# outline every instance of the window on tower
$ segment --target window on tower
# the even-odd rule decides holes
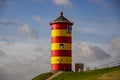
[[[71,26],[67,26],[66,28],[66,32],[69,33],[71,33],[72,29]]]
[[[60,48],[64,48],[64,45],[62,44],[60,44]]]

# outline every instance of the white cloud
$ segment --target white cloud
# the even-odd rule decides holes
[[[74,45],[73,52],[73,62],[82,62],[82,63],[94,65],[95,64],[96,65],[98,61],[100,61],[98,62],[104,61],[111,58],[111,55],[107,53],[107,51],[103,49],[99,46],[96,46],[98,45],[91,43],[92,44],[84,42],[79,43],[81,42],[77,43],[78,44]],[[94,60],[94,64],[93,62]]]
[[[3,36],[0,35],[0,41],[4,40]]]
[[[111,45],[111,49],[109,51],[113,53],[114,53],[115,57],[114,59],[116,60],[120,60],[119,56],[120,58],[120,37],[113,37],[111,38],[110,38],[109,42]]]
[[[74,71],[74,67],[75,63],[82,63],[86,66],[84,67],[86,70],[86,67],[91,67],[92,70],[94,67],[109,63],[109,62],[113,62],[115,60],[113,58],[115,57],[112,55],[110,55],[114,53],[109,53],[108,48],[110,48],[109,45],[105,44],[98,44],[94,43],[82,42],[76,42],[73,46],[72,57],[73,65],[73,69]]]
[[[26,23],[25,25],[23,25],[19,27],[18,27],[17,31],[19,32],[31,34],[32,32],[32,31]]]
[[[14,22],[10,21],[2,20],[1,22],[0,20],[0,25],[7,26],[19,26],[23,25],[23,24],[19,22],[16,22],[12,21]]]
[[[71,7],[73,6],[72,2],[69,0],[52,0],[54,4],[58,5],[62,5],[66,6]]]
[[[40,3],[47,2],[51,1],[53,4],[63,6],[61,5],[72,8],[73,6],[73,2],[72,4],[71,0],[34,0],[32,1],[42,2]]]
[[[42,23],[42,19],[38,16],[33,16],[32,18],[39,23]]]
[[[3,79],[10,80],[29,80],[39,74],[40,74],[44,72],[48,72],[50,69],[50,48],[49,41],[47,40],[41,40],[43,41],[39,41],[39,43],[27,43],[17,42],[10,45],[8,43],[1,41],[0,40],[1,47],[0,45],[0,50],[2,50],[4,52],[6,56],[5,56],[1,59],[0,57],[0,77],[2,76]],[[94,65],[98,64],[99,65],[104,64],[102,63],[109,61],[106,59],[110,59],[111,56],[104,50],[98,46],[93,44],[87,43],[86,43],[80,42],[82,43],[78,43],[74,46],[73,44],[74,49],[73,50],[73,65],[74,67],[74,63],[78,62],[76,61],[84,63],[88,65],[89,64]]]
[[[10,32],[13,33],[16,35],[19,35],[19,37],[28,37],[34,39],[38,39],[38,35],[36,30],[31,28],[28,24],[24,24],[20,22],[15,21],[11,22],[13,21],[0,21],[0,25],[1,25],[6,27],[14,27],[15,31],[16,32]],[[13,29],[14,28],[12,28],[12,29]],[[10,35],[10,34],[9,33],[9,35]]]
[[[6,56],[4,52],[1,50],[0,51],[0,58]]]
[[[17,27],[17,32],[28,33],[32,33],[32,31],[29,27],[28,24],[24,24],[19,22],[13,21],[14,22],[10,21],[0,21],[0,25],[7,27],[7,26],[11,26],[14,27],[12,26]]]
[[[30,37],[34,39],[38,39],[38,35],[36,30],[32,29],[27,25],[29,24],[26,24],[22,25],[18,27],[17,27],[16,31],[19,33],[23,34],[24,37],[24,35]]]
[[[0,78],[2,75],[3,80],[5,79],[6,80],[30,80],[39,74],[41,74],[41,73],[49,71],[49,58],[50,56],[48,43],[44,40],[45,41],[41,41],[38,43],[19,43],[17,42],[12,44],[14,45],[10,45],[5,42],[4,43],[0,41],[0,44],[1,42],[3,46],[0,46],[0,56],[2,55],[3,57],[3,53],[4,51],[5,55],[7,55],[2,58],[0,58]],[[42,46],[45,45],[47,46]],[[2,69],[2,73],[1,71]]]
[[[110,43],[111,43],[114,48],[115,46],[115,48],[120,50],[120,38],[118,37],[113,37],[110,39]]]
[[[89,60],[102,60],[110,57],[110,55],[104,51],[104,50],[97,46],[86,43],[79,43],[77,47],[80,52],[81,56],[82,56]]]

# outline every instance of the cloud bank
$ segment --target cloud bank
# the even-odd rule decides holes
[[[49,46],[51,44],[47,42],[50,42],[46,40],[42,41],[39,41],[39,43],[20,43],[22,42],[11,43],[12,45],[7,44],[7,42],[1,41],[0,42],[0,55],[4,58],[0,58],[0,75],[3,80],[29,80],[37,75],[41,73],[46,72],[50,70],[50,50]],[[74,69],[74,64],[77,62],[81,62],[85,64],[86,65],[95,65],[93,66],[97,65],[95,64],[100,65],[107,61],[105,60],[110,60],[110,59],[112,56],[107,52],[99,46],[85,42],[80,42],[73,45],[73,54],[72,52],[73,58],[73,71]],[[112,42],[117,42],[116,40]]]
[[[32,17],[36,22],[41,23],[42,23],[42,19],[38,16],[34,16]]]
[[[99,60],[103,60],[111,57],[108,53],[99,47],[88,43],[78,43],[76,46],[75,53],[81,57],[85,58],[83,59],[89,62],[91,62]]]
[[[23,37],[29,37],[33,39],[38,39],[38,34],[36,30],[31,28],[28,24],[24,24],[20,22],[12,21],[0,21],[0,25],[4,27],[7,27],[7,29],[13,27],[14,27],[15,31],[14,30],[14,34],[19,35],[20,38],[20,36]],[[13,33],[12,31],[11,33]]]
[[[5,56],[7,55],[1,50],[0,51],[0,58],[4,57]]]
[[[111,44],[111,50],[109,50],[113,53],[115,53],[115,60],[120,60],[120,37],[115,37],[117,36],[113,37],[109,39],[109,44]]]
[[[120,38],[118,37],[113,37],[108,41],[112,44],[113,48],[114,46],[115,48],[120,50]]]
[[[45,40],[39,43],[40,44],[36,43],[20,43],[22,42],[11,43],[12,45],[7,44],[7,42],[1,41],[0,42],[0,79],[3,80],[30,80],[37,75],[41,73],[49,71],[49,59],[50,55],[49,50],[49,46],[42,46],[45,45],[49,44],[45,42]]]

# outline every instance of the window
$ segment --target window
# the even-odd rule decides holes
[[[71,33],[72,28],[69,26],[66,27],[66,32],[69,33]]]
[[[60,44],[60,48],[64,48],[64,45],[62,44]]]

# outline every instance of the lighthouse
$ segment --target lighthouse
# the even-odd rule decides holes
[[[71,71],[72,69],[72,27],[73,23],[68,20],[68,19],[63,16],[63,12],[60,12],[60,16],[54,20],[55,21],[50,22],[51,34],[51,71]]]

